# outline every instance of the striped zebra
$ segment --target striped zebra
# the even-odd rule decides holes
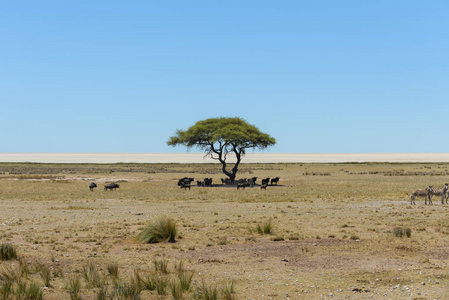
[[[430,199],[432,196],[441,196],[441,201],[443,205],[444,203],[444,199],[446,199],[446,204],[448,203],[447,200],[446,194],[449,188],[449,184],[447,182],[442,189],[438,189],[432,188],[430,191],[430,196],[429,194]]]
[[[416,204],[415,201],[415,197],[425,197],[425,203],[427,206],[427,200],[429,197],[429,204],[433,204],[431,202],[430,192],[433,188],[433,186],[430,186],[424,190],[420,189],[413,191],[411,195],[411,204]]]

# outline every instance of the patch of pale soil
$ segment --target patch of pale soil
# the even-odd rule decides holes
[[[282,241],[275,242],[268,240],[261,240],[253,243],[222,245],[223,246],[208,247],[185,253],[178,259],[190,259],[199,263],[246,264],[257,264],[261,265],[266,264],[270,265],[274,262],[276,267],[283,266],[297,269],[303,272],[314,272],[318,270],[325,270],[329,271],[336,270],[340,271],[358,269],[371,269],[383,266],[387,261],[390,267],[404,267],[408,264],[402,262],[402,260],[387,259],[380,257],[371,257],[364,255],[356,256],[351,252],[344,252],[344,246],[361,242],[354,241],[348,241],[333,239],[322,239],[320,240]]]

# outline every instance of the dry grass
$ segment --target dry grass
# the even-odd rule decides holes
[[[426,207],[420,198],[415,206],[410,206],[410,193],[415,189],[429,186],[442,187],[449,179],[449,164],[269,164],[241,165],[239,176],[249,178],[281,177],[279,184],[262,191],[258,188],[247,188],[244,192],[224,187],[192,187],[191,191],[180,190],[176,180],[186,176],[201,180],[212,177],[215,185],[223,176],[216,165],[136,164],[101,165],[39,164],[0,164],[0,208],[1,242],[15,247],[20,260],[1,261],[0,293],[16,293],[20,281],[22,290],[33,291],[32,282],[49,286],[44,290],[44,299],[86,299],[118,297],[139,297],[143,299],[163,298],[192,298],[200,290],[213,289],[221,297],[228,299],[269,298],[314,299],[331,296],[335,298],[364,297],[401,299],[406,298],[444,298],[449,295],[448,255],[449,232],[448,205],[441,205],[439,201]],[[162,214],[176,221],[176,243],[141,244],[134,239],[146,226]],[[104,191],[101,186],[106,182],[119,182],[121,187],[116,191]],[[258,224],[263,234],[268,219],[273,235],[258,235]],[[92,193],[87,186],[94,180],[100,187]],[[154,262],[164,262],[165,273],[161,272]],[[139,280],[135,274],[136,268],[142,274]],[[34,266],[45,266],[45,270]],[[203,282],[217,282],[212,285]]]

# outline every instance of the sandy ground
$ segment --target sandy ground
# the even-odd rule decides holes
[[[127,163],[131,162],[136,163],[213,163],[217,161],[204,156],[204,153],[0,153],[0,162],[25,162],[48,163],[116,163],[123,162]],[[449,162],[449,153],[247,153],[244,159],[243,163],[333,163],[358,162]],[[230,160],[232,163],[232,156]]]

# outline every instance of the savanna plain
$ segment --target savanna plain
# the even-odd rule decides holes
[[[279,183],[264,190],[257,186],[240,189],[222,186],[220,178],[225,178],[217,164],[59,164],[1,163],[0,168],[0,241],[1,245],[0,294],[2,299],[185,299],[446,299],[449,295],[449,206],[434,196],[432,205],[425,205],[423,198],[416,198],[416,205],[410,204],[410,195],[413,190],[431,185],[441,189],[449,180],[449,163],[244,164],[240,166],[238,178],[258,177],[256,183],[267,177],[280,177]],[[148,225],[163,219],[173,220],[176,228],[175,242],[142,243],[136,238]],[[190,190],[180,189],[176,182],[183,177],[195,178]],[[214,186],[208,187],[195,186],[196,181],[212,177]],[[117,182],[120,187],[115,190],[103,190],[104,183]],[[95,181],[99,187],[90,192],[88,185]],[[17,255],[6,257],[11,251]]]

